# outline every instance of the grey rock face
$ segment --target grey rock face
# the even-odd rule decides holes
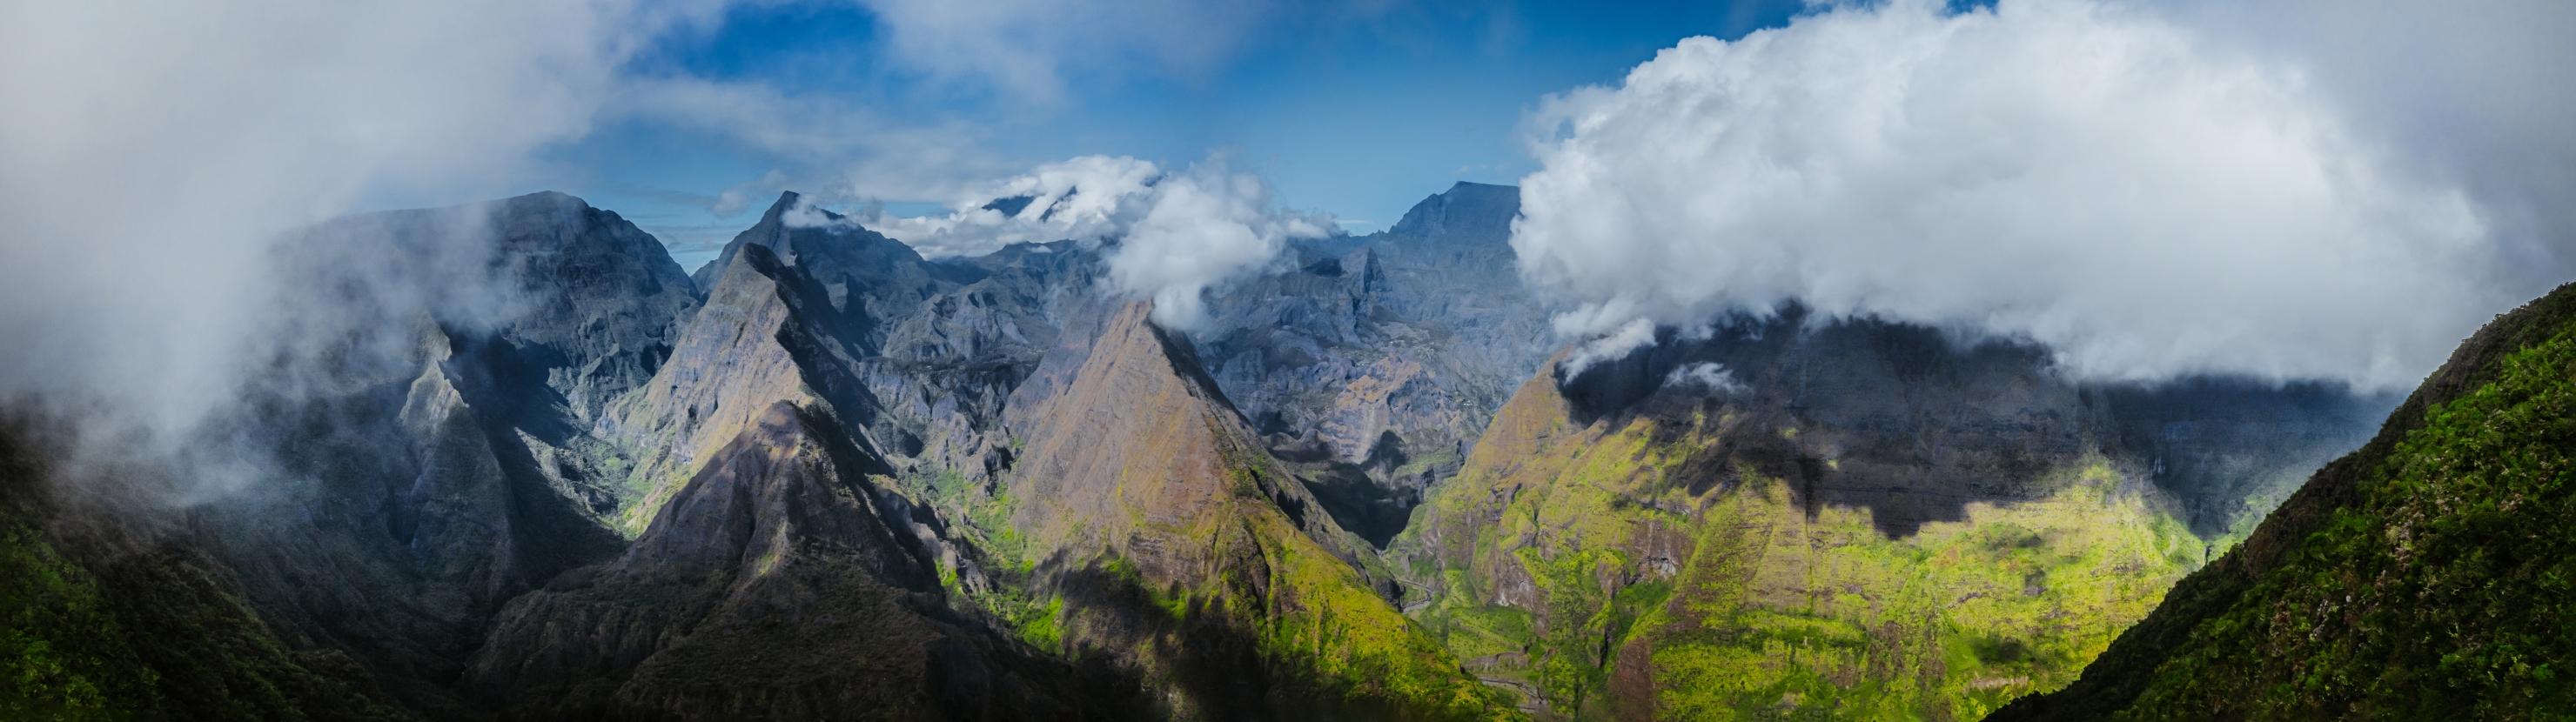
[[[1360,238],[1337,238],[1298,244],[1299,270],[1250,280],[1213,298],[1214,329],[1194,338],[1212,374],[1243,413],[1272,441],[1273,452],[1297,466],[1328,511],[1352,531],[1381,545],[1398,533],[1425,489],[1452,475],[1493,414],[1559,345],[1547,327],[1547,309],[1522,288],[1509,242],[1509,224],[1519,211],[1516,187],[1462,183],[1419,204],[1389,231]]]
[[[618,217],[561,194],[547,193],[455,208],[370,214],[324,224],[282,246],[280,301],[288,345],[247,393],[251,402],[211,445],[273,460],[277,478],[194,510],[189,525],[198,542],[236,571],[253,607],[293,647],[345,649],[406,706],[435,718],[473,714],[440,680],[454,679],[500,604],[564,570],[613,556],[624,544],[601,518],[619,504],[611,459],[581,431],[607,398],[622,394],[657,368],[678,325],[698,305],[693,287],[655,240]]]
[[[2259,495],[2366,440],[2377,417],[2400,399],[2353,395],[2327,386],[2202,379],[2150,386],[2090,384],[2058,375],[2045,348],[2002,340],[1960,340],[1930,328],[1864,318],[1812,322],[1805,310],[1791,305],[1771,318],[1737,316],[1718,320],[1707,339],[1684,338],[1676,329],[1661,329],[1656,344],[1556,379],[1578,424],[1641,415],[1673,418],[1725,408],[1755,416],[1745,425],[1778,432],[1731,439],[1711,457],[1749,462],[1764,476],[1789,480],[1803,504],[1870,508],[1883,534],[1903,537],[1929,521],[1959,521],[1968,502],[2032,501],[2055,490],[2043,485],[2043,474],[2097,452],[2121,468],[2123,477],[2144,482],[2204,534],[2218,534],[2237,518],[2269,510]],[[1703,484],[1733,483],[1734,468],[1687,471]]]
[[[764,247],[811,284],[830,307],[830,314],[813,314],[818,331],[839,340],[866,392],[865,408],[844,411],[898,468],[951,469],[986,477],[1004,463],[987,431],[997,427],[1003,402],[1052,344],[1069,306],[1090,294],[1099,271],[1098,256],[1071,242],[1014,245],[983,257],[949,262],[926,261],[908,247],[824,210],[822,225],[793,228],[784,219],[800,198],[788,192],[698,275],[707,284],[747,246]]]

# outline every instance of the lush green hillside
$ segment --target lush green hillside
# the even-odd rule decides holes
[[[2576,287],[2564,287],[2482,329],[2397,412],[2371,444],[2323,470],[2222,561],[2187,578],[2149,619],[2127,634],[2071,688],[2017,703],[1998,719],[2560,719],[2576,713],[2576,487],[2576,321]]]
[[[1711,403],[1688,415],[1574,421],[1552,373],[1542,373],[1507,405],[1456,479],[1431,499],[1395,549],[1415,586],[1413,612],[1486,679],[1519,688],[1553,714],[1581,719],[1974,718],[2020,694],[2063,686],[2123,628],[2145,614],[2173,581],[2204,559],[2202,543],[2096,455],[2072,455],[2040,474],[2019,501],[1968,503],[1955,521],[1930,521],[1908,534],[1885,534],[1869,508],[1815,503],[1814,474],[1774,461],[1803,431],[1731,404]],[[1845,462],[1823,458],[1822,473]]]

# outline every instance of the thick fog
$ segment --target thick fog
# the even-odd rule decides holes
[[[1531,149],[1544,168],[1526,178],[1513,241],[1528,277],[1577,307],[1557,320],[1565,333],[1611,333],[1639,320],[1688,325],[1727,310],[1765,311],[1793,298],[1829,315],[1864,314],[2043,341],[2073,373],[2101,379],[2153,379],[2198,372],[2345,380],[2367,388],[2411,387],[2481,322],[2567,280],[2565,212],[2548,210],[2570,185],[2570,5],[2494,4],[2426,9],[2320,3],[2134,5],[2090,0],[2011,0],[1963,13],[1923,0],[1834,6],[1734,42],[1689,38],[1610,86],[1579,88],[1544,100],[1530,122]],[[2476,19],[2416,24],[2406,16],[2473,15]]]

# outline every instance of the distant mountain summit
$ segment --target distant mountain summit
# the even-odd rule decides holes
[[[1520,196],[1518,187],[1459,181],[1443,193],[1432,196],[1408,210],[1402,218],[1385,232],[1386,236],[1430,246],[1457,245],[1472,247],[1490,246],[1497,240],[1508,241],[1511,222],[1519,215]]]

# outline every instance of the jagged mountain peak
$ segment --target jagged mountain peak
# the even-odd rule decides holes
[[[805,208],[812,216],[800,215],[801,195],[786,190],[757,222],[730,241],[717,257],[694,273],[702,286],[710,283],[743,245],[759,245],[771,249],[787,264],[811,266],[810,274],[828,283],[844,276],[874,284],[918,285],[925,277],[950,275],[947,265],[927,262],[910,246],[866,228],[837,213],[819,208]]]

